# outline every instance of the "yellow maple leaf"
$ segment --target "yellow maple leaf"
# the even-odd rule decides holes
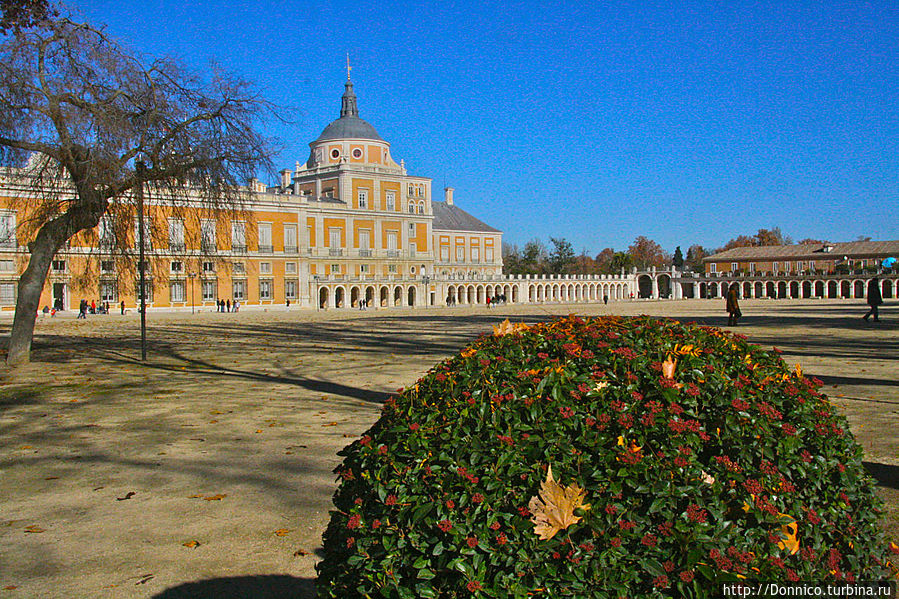
[[[492,328],[494,336],[502,336],[511,334],[515,334],[528,328],[528,324],[520,323],[513,324],[507,319]]]
[[[282,528],[275,531],[274,531],[273,535],[281,537],[285,536],[291,532],[289,529],[286,529]]]
[[[532,521],[535,526],[535,532],[541,540],[551,539],[556,533],[580,521],[581,517],[574,514],[577,509],[587,510],[590,506],[582,502],[586,493],[584,489],[573,483],[566,487],[562,487],[553,479],[551,465],[547,472],[547,478],[541,485],[539,496],[532,497],[529,503],[529,509],[533,515]]]
[[[463,350],[461,352],[461,356],[466,358],[470,357],[476,353],[476,349],[470,347]]]
[[[797,363],[795,366],[795,373],[796,377],[802,379],[803,375],[801,364]]]
[[[199,546],[200,544],[199,542],[195,540],[185,542],[181,544],[184,546],[190,548],[195,548]]]
[[[677,360],[669,356],[662,364],[662,372],[664,377],[668,379],[673,379],[675,371],[677,364]]]
[[[798,523],[788,515],[779,513],[779,516],[790,518],[790,522],[781,526],[780,530],[784,537],[778,544],[779,548],[789,550],[791,554],[796,554],[799,549],[799,541],[797,536],[798,530]]]

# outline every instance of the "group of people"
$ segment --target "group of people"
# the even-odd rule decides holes
[[[79,307],[79,313],[77,318],[82,319],[86,319],[87,314],[109,314],[110,307],[108,302],[102,302],[98,305],[96,301],[92,299],[89,303],[86,299],[81,299]],[[50,310],[45,307],[45,312]]]
[[[868,282],[867,293],[867,302],[870,308],[869,311],[862,317],[866,322],[872,315],[875,322],[879,321],[879,306],[883,304],[883,299],[879,277],[874,277]],[[728,313],[728,326],[737,326],[737,321],[742,315],[739,305],[739,284],[735,282],[730,285],[726,297],[726,310]]]
[[[238,312],[240,307],[240,302],[237,300],[231,301],[231,299],[220,299],[217,303],[217,312],[228,313],[234,312]],[[288,305],[289,308],[289,302]]]

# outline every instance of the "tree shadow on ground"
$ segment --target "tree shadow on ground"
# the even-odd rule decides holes
[[[866,471],[876,480],[877,486],[899,490],[899,466],[873,462],[864,461],[863,465]]]
[[[314,580],[286,575],[252,575],[209,579],[186,583],[173,587],[153,596],[153,599],[314,599],[316,594]]]

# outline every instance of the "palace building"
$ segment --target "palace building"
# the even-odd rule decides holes
[[[347,78],[338,117],[311,143],[307,160],[281,172],[281,179],[275,187],[251,180],[246,190],[248,201],[239,218],[184,218],[162,199],[149,195],[145,204],[149,279],[145,295],[150,309],[213,308],[219,300],[239,301],[243,306],[294,305],[324,308],[350,308],[363,302],[372,307],[434,305],[446,303],[447,281],[477,281],[502,275],[502,233],[455,205],[452,188],[445,188],[442,201],[433,197],[432,179],[408,174],[404,162],[395,162],[388,142],[381,138],[374,127],[360,117],[352,82]],[[40,304],[67,310],[77,308],[82,298],[135,308],[139,295],[135,265],[121,266],[110,249],[114,243],[135,246],[136,229],[111,241],[111,225],[103,220],[95,231],[78,234],[53,262]],[[6,169],[0,177],[0,310],[14,310],[18,277],[27,264],[27,243],[16,224],[25,220],[8,200],[30,194],[23,169]],[[180,203],[191,205],[189,189]]]

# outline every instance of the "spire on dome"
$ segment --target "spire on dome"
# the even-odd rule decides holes
[[[347,116],[358,117],[359,113],[358,112],[357,99],[353,89],[353,85],[350,76],[352,67],[350,66],[349,55],[347,52],[347,80],[345,84],[345,91],[342,97],[342,102],[340,116],[342,118]]]

